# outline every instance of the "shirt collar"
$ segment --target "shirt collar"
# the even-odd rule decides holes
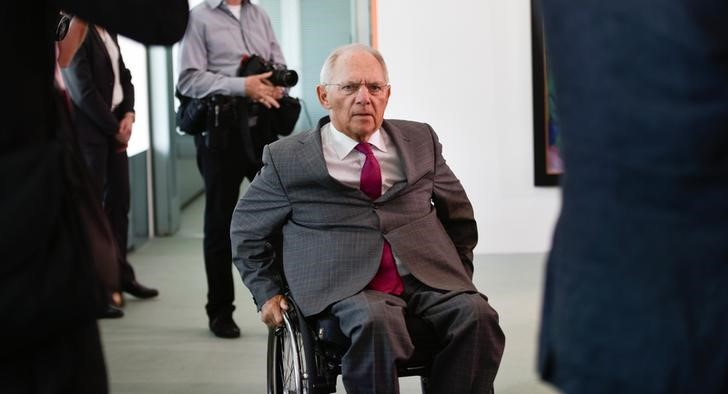
[[[205,0],[206,4],[211,8],[216,8],[220,6],[225,0]],[[250,1],[248,0],[244,0],[241,2],[241,6],[244,5],[245,5]]]
[[[359,142],[353,139],[336,129],[333,124],[330,122],[327,129],[331,138],[331,146],[340,160],[342,160],[352,151]],[[387,152],[385,141],[386,137],[382,129],[380,128],[373,133],[367,142],[382,152]]]

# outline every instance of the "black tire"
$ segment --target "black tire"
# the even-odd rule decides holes
[[[267,393],[272,394],[313,394],[310,376],[308,358],[308,352],[305,348],[299,321],[294,311],[284,312],[284,325],[274,330],[269,330],[267,362]]]

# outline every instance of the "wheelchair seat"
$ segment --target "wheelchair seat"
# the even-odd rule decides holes
[[[268,346],[267,384],[269,394],[292,393],[304,394],[315,393],[336,393],[336,381],[341,372],[341,358],[349,345],[349,341],[340,330],[337,318],[332,315],[324,313],[310,318],[304,318],[291,298],[289,297],[289,311],[284,314],[284,326],[269,331]],[[433,330],[425,321],[414,315],[406,315],[405,318],[408,331],[415,347],[413,355],[407,360],[397,365],[398,376],[420,376],[424,393],[426,391],[432,359],[439,348]]]

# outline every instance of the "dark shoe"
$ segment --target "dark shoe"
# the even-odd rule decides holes
[[[211,320],[209,326],[210,330],[214,333],[215,336],[223,338],[236,338],[240,337],[240,329],[233,320],[231,316],[219,316]]]
[[[109,319],[120,318],[124,316],[123,310],[112,305],[108,303],[108,305],[97,313],[97,319]]]
[[[135,280],[123,286],[122,290],[127,293],[135,297],[142,299],[146,299],[155,297],[159,294],[158,290],[151,288],[145,287]]]

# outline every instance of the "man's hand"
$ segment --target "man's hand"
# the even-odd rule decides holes
[[[132,128],[135,118],[134,112],[127,112],[120,122],[119,124],[119,128],[115,136],[115,138],[119,144],[117,151],[122,152],[127,149],[129,139],[131,138]]]
[[[261,308],[261,319],[268,327],[273,328],[280,327],[283,323],[283,318],[282,311],[288,311],[288,304],[284,295],[280,294],[270,298]]]
[[[279,104],[277,100],[283,96],[284,90],[282,87],[273,86],[268,79],[272,74],[272,72],[267,72],[262,74],[252,75],[245,77],[245,83],[246,95],[253,101],[260,103],[268,108],[274,107],[279,109]]]

